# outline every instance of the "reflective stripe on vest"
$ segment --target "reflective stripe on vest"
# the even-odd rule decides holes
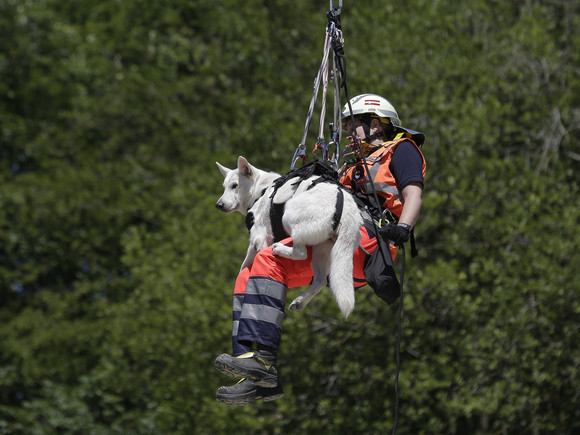
[[[399,218],[403,207],[401,192],[398,190],[396,181],[390,169],[390,165],[395,148],[402,142],[406,140],[412,143],[419,152],[423,160],[422,174],[425,179],[426,171],[426,164],[425,159],[420,149],[412,139],[406,138],[401,138],[396,140],[383,143],[381,147],[366,158],[369,168],[370,175],[374,183],[377,194],[384,200],[381,206],[385,209],[389,210]],[[356,171],[362,169],[364,175],[358,180],[354,181],[364,194],[368,195],[372,195],[372,188],[370,182],[367,181],[364,169],[364,164],[361,160],[345,172],[340,181],[348,187],[355,176]]]

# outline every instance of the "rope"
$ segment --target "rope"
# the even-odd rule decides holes
[[[395,392],[395,414],[392,434],[395,435],[398,424],[399,398],[399,388],[398,384],[400,371],[400,350],[402,335],[402,318],[403,298],[404,294],[403,291],[405,260],[406,254],[404,245],[402,245],[402,255],[401,277],[400,282],[400,298],[398,310],[398,322],[397,320],[398,330],[397,343],[395,352],[396,356]]]
[[[291,162],[291,169],[294,170],[297,161],[301,158],[303,167],[306,162],[305,144],[310,127],[315,105],[321,85],[322,83],[322,105],[320,119],[318,138],[315,150],[322,149],[322,161],[331,160],[328,150],[329,145],[324,142],[324,123],[325,119],[330,63],[330,54],[333,49],[338,46],[342,46],[343,42],[339,16],[342,5],[341,1],[338,9],[333,9],[333,2],[331,1],[331,9],[327,14],[328,20],[322,60],[317,74],[314,81],[313,92],[306,118],[304,131],[301,141],[296,150]],[[338,140],[334,140],[337,122],[340,112],[340,105],[337,110],[337,104],[340,100],[339,86],[335,86],[335,92],[334,99],[335,103],[334,114],[334,126],[331,132],[333,139],[331,143],[336,144],[337,150],[332,159],[331,164],[337,169],[339,155],[338,148],[339,136]],[[337,59],[333,58],[333,74],[336,82],[338,80],[335,63]],[[316,155],[314,152],[315,157],[319,160]]]

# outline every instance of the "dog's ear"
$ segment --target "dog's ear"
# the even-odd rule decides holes
[[[232,170],[225,167],[218,162],[215,162],[223,176],[224,176],[224,179],[231,171]]]
[[[240,174],[248,178],[252,177],[255,171],[255,169],[243,156],[239,156],[238,161],[238,167]]]

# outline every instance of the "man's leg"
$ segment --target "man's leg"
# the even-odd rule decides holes
[[[266,387],[274,387],[278,385],[276,364],[277,360],[277,353],[281,337],[281,328],[285,313],[285,303],[287,290],[289,286],[293,287],[307,285],[312,280],[312,271],[310,267],[310,248],[308,258],[304,260],[292,260],[274,255],[271,248],[266,248],[258,253],[254,261],[250,275],[248,279],[238,325],[237,340],[243,345],[252,347],[252,352],[237,356],[221,355],[215,361],[216,368],[224,373],[237,378],[250,378],[259,386]],[[290,244],[292,239],[285,239],[283,243]]]
[[[216,394],[216,401],[233,406],[247,405],[261,399],[266,402],[275,400],[282,397],[284,393],[282,385],[278,382],[278,386],[271,388],[258,387],[251,379],[243,378],[234,385],[220,387]],[[241,271],[236,280],[234,291],[232,311],[232,344],[234,356],[240,356],[251,351],[250,347],[238,342],[237,337],[238,328],[243,302],[244,295],[251,269],[246,268]]]
[[[236,281],[234,292],[232,339],[234,357],[246,357],[255,355],[250,349],[251,342],[238,340],[239,325],[242,314],[243,303],[248,287],[252,289],[250,293],[256,294],[260,292],[255,289],[260,287],[259,283],[261,275],[268,275],[268,270],[281,268],[277,263],[277,258],[270,251],[258,253],[251,270],[247,268],[240,272]],[[284,395],[282,386],[276,376],[276,385],[269,387],[258,386],[251,378],[244,377],[234,386],[220,387],[216,395],[216,400],[229,405],[245,405],[260,399],[267,401],[278,399]],[[306,264],[297,268],[291,264],[288,271],[274,273],[274,281],[282,282],[284,289],[281,311],[283,316],[285,301],[285,288],[306,285],[310,282],[312,275],[308,260]],[[232,358],[228,355],[223,355],[216,359],[216,367],[228,374],[233,375],[225,366],[221,365],[220,360]],[[255,298],[250,297],[249,301],[257,302]],[[289,238],[284,243],[292,243]],[[248,318],[248,312],[243,316]]]

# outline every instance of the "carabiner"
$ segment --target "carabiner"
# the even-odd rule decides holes
[[[330,11],[334,14],[332,15],[336,16],[340,15],[342,7],[342,0],[339,0],[339,5],[338,9],[335,9],[334,6],[334,0],[330,0]]]
[[[304,144],[299,144],[296,150],[291,163],[291,170],[297,169],[295,167],[297,160],[299,159],[303,160],[302,161],[302,166],[305,166],[306,162],[306,155],[305,148],[306,148]]]
[[[336,170],[338,169],[338,158],[340,150],[339,147],[338,143],[332,141],[327,144],[326,155],[326,159],[331,167]],[[335,151],[333,153],[331,157],[330,153],[331,147],[335,147]]]
[[[325,162],[329,160],[329,154],[328,145],[324,140],[324,139],[319,137],[312,151],[315,158],[320,161]],[[321,154],[322,158],[319,158],[316,153],[319,150],[321,150]]]

